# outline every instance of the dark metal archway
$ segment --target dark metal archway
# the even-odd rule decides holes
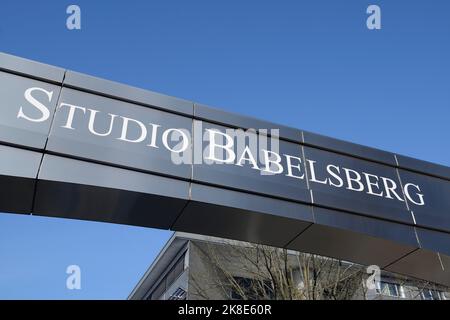
[[[118,223],[191,232],[272,245],[333,257],[364,264],[375,264],[387,270],[443,284],[450,285],[450,168],[315,134],[213,109],[205,106],[0,53],[0,211]],[[244,146],[253,143],[256,148],[239,148],[240,134],[244,134]]]

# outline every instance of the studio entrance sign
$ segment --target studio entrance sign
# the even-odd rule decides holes
[[[267,136],[266,132],[260,133],[264,128],[257,129],[251,128],[246,130],[238,129],[228,129],[224,132],[216,129],[206,129],[202,134],[202,143],[193,145],[190,131],[185,128],[169,128],[163,129],[161,124],[153,122],[147,122],[124,115],[128,110],[121,110],[121,114],[117,114],[100,110],[63,101],[59,101],[57,107],[62,122],[55,125],[61,128],[73,131],[71,135],[77,135],[78,130],[83,130],[92,135],[106,139],[118,140],[116,143],[138,144],[141,148],[146,148],[149,153],[158,148],[164,148],[172,154],[166,161],[171,161],[177,164],[194,164],[193,159],[198,159],[212,165],[233,165],[241,167],[248,166],[263,175],[284,175],[290,178],[302,180],[306,179],[311,183],[321,184],[336,188],[344,188],[351,191],[365,193],[372,196],[403,202],[407,201],[419,206],[425,205],[424,196],[419,185],[409,182],[404,183],[403,188],[395,179],[363,171],[359,171],[331,163],[326,163],[324,168],[316,169],[317,161],[313,159],[305,159],[304,165],[300,147],[297,154],[280,154],[278,137],[270,137],[271,144],[251,143],[253,137],[253,141],[262,140]],[[18,107],[17,118],[33,123],[40,123],[50,120],[51,107],[44,105],[50,102],[54,92],[38,87],[29,87],[24,92],[24,103]],[[41,101],[32,94],[43,93],[49,101]],[[319,170],[326,173],[321,177],[315,173]],[[200,120],[196,125],[201,131],[202,124]],[[199,156],[191,157],[192,152]],[[105,139],[105,143],[112,142]],[[308,171],[310,176],[305,177]],[[114,137],[113,130],[117,133]]]
[[[205,106],[3,54],[0,58],[0,182],[3,191],[0,197],[0,211],[117,223],[192,232],[261,243],[329,256],[365,264],[375,264],[388,270],[450,285],[450,169],[445,167],[299,130],[214,109]]]

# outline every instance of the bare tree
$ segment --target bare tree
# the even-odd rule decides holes
[[[197,254],[200,262],[195,266],[191,266],[191,273],[190,290],[194,298],[207,299],[242,299],[246,300],[265,299],[294,300],[333,300],[366,299],[367,295],[367,290],[365,285],[368,275],[364,266],[316,255],[291,251],[262,245],[223,240],[222,242],[197,242],[192,244],[192,254]],[[423,293],[431,294],[437,291],[450,291],[449,289],[428,282],[387,273],[394,279],[396,284],[409,290],[408,299],[419,299],[423,297]],[[376,293],[377,299],[390,298],[380,288]]]
[[[363,276],[366,275],[362,267],[333,259],[309,254],[289,252],[285,249],[276,248],[257,244],[235,245],[231,243],[205,243],[194,245],[205,262],[201,272],[195,272],[192,276],[191,290],[199,297],[206,299],[210,297],[212,291],[221,292],[223,298],[256,299],[276,299],[287,300],[310,299],[314,300],[323,299],[334,299],[338,300],[354,298],[357,293],[364,298]]]

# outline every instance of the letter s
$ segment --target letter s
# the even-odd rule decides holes
[[[44,92],[47,96],[49,100],[50,103],[51,100],[53,95],[53,91],[48,91],[44,89],[37,87],[33,87],[27,89],[24,94],[25,99],[42,113],[42,116],[39,118],[32,118],[24,114],[22,106],[21,106],[17,115],[17,118],[23,118],[29,121],[34,122],[41,122],[45,121],[49,118],[50,114],[50,112],[48,108],[43,104],[37,100],[32,96],[32,92],[35,91],[39,91]]]

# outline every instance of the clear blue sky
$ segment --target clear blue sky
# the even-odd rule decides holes
[[[0,6],[0,50],[5,52],[237,112],[450,166],[450,0],[400,0],[392,1],[332,0],[250,1],[224,0],[74,1],[81,7],[82,27],[81,31],[68,31],[65,26],[67,1],[44,1],[2,0]],[[6,214],[0,214],[0,298],[125,298],[171,234],[166,231],[97,223]],[[70,264],[78,264],[82,270],[82,290],[67,291],[65,268]],[[378,4],[382,11],[382,30],[371,31],[366,28],[366,9],[369,4]]]

